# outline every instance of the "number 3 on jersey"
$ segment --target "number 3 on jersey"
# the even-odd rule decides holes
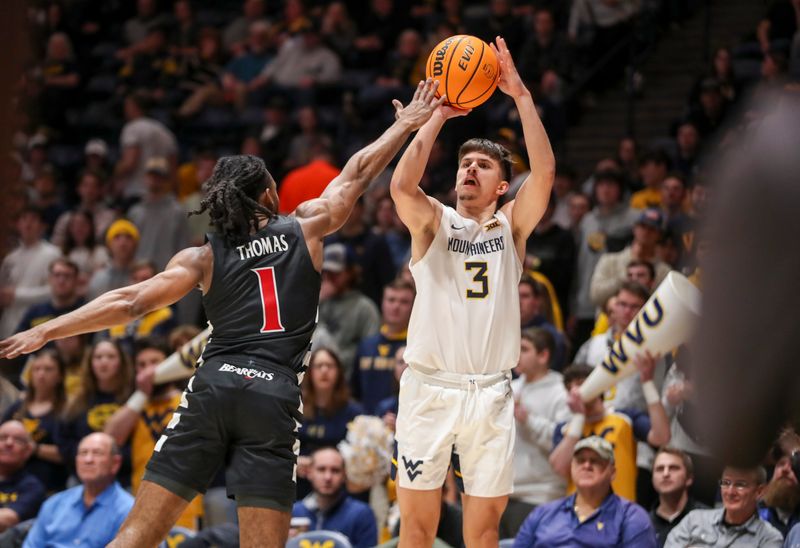
[[[263,314],[263,324],[260,330],[261,333],[282,332],[286,330],[281,322],[278,292],[274,269],[274,267],[262,267],[264,268],[251,269],[258,277]]]
[[[471,289],[467,289],[466,296],[469,299],[481,299],[486,297],[489,294],[487,270],[488,266],[486,262],[465,262],[465,270],[469,272],[474,270],[476,271],[473,277],[473,282],[480,284],[480,289],[475,290]]]

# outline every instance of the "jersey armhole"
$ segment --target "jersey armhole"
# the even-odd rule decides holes
[[[448,210],[453,209],[439,202],[439,204],[442,208],[442,213],[440,217],[439,224],[436,228],[433,240],[424,254],[417,262],[413,262],[413,255],[409,262],[409,269],[413,269],[418,265],[423,264],[430,254],[431,249],[440,237],[441,232],[442,234],[446,214],[449,215]],[[412,246],[413,248],[413,241]]]

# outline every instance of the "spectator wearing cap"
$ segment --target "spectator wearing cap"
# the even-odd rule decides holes
[[[52,261],[61,256],[61,250],[43,239],[46,227],[40,210],[28,206],[20,214],[16,222],[17,233],[20,240],[19,245],[4,258],[0,267],[0,303],[3,312],[0,318],[0,339],[12,335],[26,310],[32,305],[47,301],[50,294],[50,288],[48,284],[48,268]]]
[[[662,213],[659,209],[651,208],[642,211],[633,228],[633,242],[621,251],[614,253],[604,253],[599,259],[591,279],[590,294],[593,303],[598,307],[603,307],[610,297],[614,295],[627,278],[627,267],[633,260],[650,262],[654,266],[656,274],[654,286],[658,286],[670,271],[670,266],[657,258],[656,247],[663,233],[664,225],[664,218]]]
[[[145,193],[145,175],[148,161],[153,158],[163,158],[167,160],[170,172],[174,170],[177,154],[177,142],[173,133],[160,122],[146,115],[148,103],[147,97],[138,91],[126,96],[123,105],[126,122],[122,129],[120,137],[121,156],[114,170],[115,185],[114,194],[129,202],[139,200]]]
[[[621,173],[616,171],[601,171],[593,175],[595,207],[582,218],[578,231],[576,273],[572,288],[572,299],[570,309],[573,320],[573,341],[576,347],[588,338],[594,325],[596,308],[590,297],[590,288],[592,276],[598,261],[602,254],[611,251],[619,251],[630,238],[632,227],[639,216],[638,212],[622,202],[623,180]]]
[[[23,547],[58,546],[78,545],[85,546],[103,546],[111,542],[133,505],[133,497],[114,479],[123,461],[119,449],[111,436],[99,432],[88,435],[79,444],[75,467],[81,484],[53,496],[43,505],[32,528],[26,538]]]
[[[136,258],[149,260],[153,262],[159,271],[163,270],[173,255],[190,244],[189,228],[185,210],[176,199],[169,161],[161,156],[149,159],[146,165],[145,184],[146,194],[143,199],[129,210],[129,219],[139,228],[140,238]]]
[[[85,165],[85,169],[97,172],[101,176],[104,181],[107,178],[108,172],[109,148],[105,140],[98,138],[91,138],[86,144],[84,149]]]
[[[800,488],[797,477],[792,467],[792,457],[790,453],[780,451],[780,447],[776,447],[778,460],[775,464],[772,476],[765,488],[759,503],[759,514],[761,518],[775,527],[785,538],[794,526],[800,522]]]
[[[573,414],[569,422],[557,424],[553,438],[553,450],[549,457],[550,464],[557,473],[570,480],[567,491],[571,493],[575,488],[570,476],[570,460],[576,444],[583,438],[594,435],[601,436],[612,444],[616,463],[616,475],[612,479],[614,492],[624,498],[642,503],[637,500],[638,458],[637,442],[645,442],[653,446],[662,446],[670,441],[670,424],[653,381],[656,364],[655,358],[647,353],[634,356],[634,363],[639,372],[637,381],[641,383],[646,400],[646,412],[635,408],[613,409],[606,406],[602,394],[586,402],[580,396],[579,389],[594,369],[588,365],[576,363],[566,368],[563,373],[564,384],[568,392],[567,403]]]
[[[631,196],[630,207],[637,209],[642,209],[661,206],[661,187],[668,174],[671,164],[669,156],[661,149],[651,151],[644,155],[640,163],[639,174],[644,188]]]
[[[657,546],[655,532],[646,512],[643,508],[618,496],[612,489],[612,482],[616,473],[614,448],[610,442],[600,436],[590,436],[579,441],[573,449],[570,464],[570,476],[577,489],[574,494],[539,507],[530,514],[523,524],[514,542],[514,548],[527,548],[537,546],[573,546],[653,548]]]
[[[94,224],[94,231],[95,240],[99,242],[103,240],[106,231],[114,220],[115,212],[105,204],[105,182],[102,172],[91,169],[87,169],[80,174],[76,190],[80,201],[73,209],[62,214],[55,223],[51,240],[53,244],[63,247],[66,243],[68,227],[75,212],[81,210],[89,212],[92,216]]]
[[[109,226],[105,239],[110,255],[110,264],[106,267],[95,272],[89,282],[87,290],[87,298],[91,300],[108,291],[129,285],[130,281],[131,267],[134,260],[140,237],[139,231],[135,225],[126,219],[119,219]]]
[[[779,548],[783,546],[783,538],[780,532],[767,522],[760,519],[757,510],[757,501],[762,494],[766,483],[766,472],[763,467],[740,468],[725,466],[719,484],[723,508],[713,509],[699,509],[691,512],[669,533],[664,548],[683,548],[689,546],[724,546],[730,548]]]
[[[346,371],[347,380],[350,380],[357,348],[360,340],[379,332],[381,319],[379,310],[375,303],[355,288],[358,275],[353,259],[349,256],[347,247],[340,243],[327,244],[324,249],[322,269],[322,283],[320,293],[319,320],[326,328],[333,338],[339,351],[339,356]]]
[[[41,133],[36,133],[28,139],[27,146],[27,157],[21,168],[20,179],[26,183],[32,183],[37,176],[48,169],[52,169],[52,165],[48,162],[48,140],[47,136]]]

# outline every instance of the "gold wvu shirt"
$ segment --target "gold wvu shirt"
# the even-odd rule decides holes
[[[172,418],[173,412],[179,404],[181,399],[181,393],[177,392],[174,396],[157,401],[148,402],[142,411],[131,438],[131,448],[132,470],[131,487],[134,494],[137,492],[145,471],[145,467],[153,452],[156,444]],[[202,496],[197,495],[177,521],[175,525],[198,530],[198,518],[203,516]]]
[[[616,475],[612,483],[612,488],[615,494],[631,501],[636,502],[636,479],[637,475],[636,454],[636,441],[631,421],[627,415],[612,412],[603,417],[600,421],[585,424],[582,435],[583,437],[596,436],[602,437],[611,443],[614,448],[614,456],[616,468]],[[575,486],[570,478],[568,482],[567,494],[575,493]]]

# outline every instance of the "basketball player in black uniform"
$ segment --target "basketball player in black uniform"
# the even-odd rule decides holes
[[[170,305],[198,286],[203,292],[204,308],[214,329],[203,355],[203,364],[191,379],[171,422],[155,448],[133,508],[112,546],[154,546],[165,536],[191,499],[204,490],[222,463],[227,464],[227,492],[237,499],[241,546],[283,547],[285,543],[295,491],[295,464],[299,442],[295,434],[302,417],[299,384],[316,317],[322,258],[322,237],[339,229],[372,179],[382,171],[413,132],[424,124],[444,99],[435,99],[436,82],[421,82],[411,102],[405,107],[395,100],[396,122],[376,141],[355,154],[319,198],[302,203],[291,216],[279,216],[276,185],[260,158],[239,156],[221,158],[204,187],[207,193],[199,211],[208,211],[216,233],[209,235],[206,245],[182,250],[172,258],[164,272],[142,283],[108,292],[77,310],[0,342],[0,357],[12,358],[38,349],[51,340],[125,324],[150,311]]]

